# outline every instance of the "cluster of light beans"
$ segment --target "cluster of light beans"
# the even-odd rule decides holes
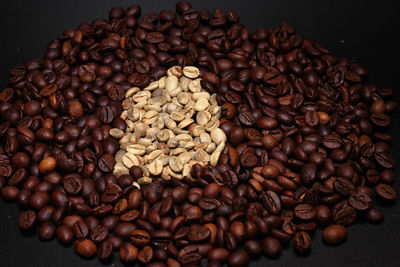
[[[278,257],[283,246],[292,241],[297,252],[307,253],[311,246],[311,236],[318,225],[327,225],[321,237],[328,244],[339,244],[347,238],[346,227],[360,217],[377,224],[383,220],[383,213],[371,206],[375,195],[384,202],[393,202],[396,198],[394,184],[394,161],[389,152],[392,137],[384,132],[391,123],[388,114],[396,109],[396,103],[392,100],[393,90],[361,83],[367,73],[361,66],[347,59],[338,60],[323,47],[297,35],[293,27],[285,23],[272,29],[260,28],[253,33],[239,22],[239,16],[234,12],[195,10],[189,2],[181,1],[176,4],[176,12],[166,10],[141,16],[141,7],[113,8],[109,14],[109,20],[99,18],[90,24],[82,24],[75,30],[67,30],[55,40],[49,43],[43,59],[34,59],[10,70],[9,88],[0,91],[0,181],[1,195],[4,200],[17,202],[24,211],[19,217],[19,227],[24,231],[38,231],[40,240],[47,241],[56,237],[64,245],[74,244],[76,252],[84,258],[97,256],[103,261],[111,260],[116,250],[124,263],[138,262],[150,266],[198,266],[202,258],[208,258],[208,266],[244,266],[262,254],[272,258]],[[126,122],[120,118],[126,91],[133,87],[145,88],[167,74],[167,69],[174,65],[199,67],[201,86],[211,94],[217,93],[216,100],[222,107],[221,129],[226,133],[227,143],[216,166],[194,165],[191,171],[193,179],[156,179],[139,190],[133,185],[143,174],[141,167],[132,166],[127,174],[117,177],[112,173],[120,143],[110,136],[110,129],[127,130]]]

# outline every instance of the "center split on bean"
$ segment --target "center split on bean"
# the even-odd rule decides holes
[[[167,75],[143,88],[133,87],[126,92],[121,117],[126,122],[127,127],[125,132],[117,128],[110,129],[110,135],[120,140],[120,149],[115,156],[116,163],[113,172],[118,177],[129,172],[132,167],[137,166],[141,168],[143,176],[137,180],[138,185],[153,182],[151,177],[160,176],[168,181],[172,178],[181,179],[185,177],[191,177],[191,168],[196,163],[204,166],[208,164],[213,166],[217,165],[221,153],[224,149],[227,138],[224,132],[220,128],[221,109],[216,100],[216,94],[211,94],[202,88],[199,68],[187,66],[182,69],[180,66],[173,66],[167,71]]]

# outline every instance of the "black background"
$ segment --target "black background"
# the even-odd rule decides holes
[[[211,9],[220,8],[225,11],[233,10],[239,13],[244,24],[253,30],[259,27],[272,27],[286,21],[296,26],[298,33],[306,39],[310,39],[327,47],[338,57],[349,57],[357,61],[369,70],[369,81],[381,87],[392,87],[396,92],[396,100],[400,99],[398,90],[400,73],[399,62],[399,46],[398,39],[400,23],[396,1],[357,1],[349,0],[323,1],[319,0],[307,1],[274,0],[262,1],[237,1],[204,0],[192,2],[194,7]],[[68,28],[75,28],[80,23],[89,22],[99,17],[107,17],[109,9],[116,5],[127,7],[133,4],[140,4],[144,13],[175,8],[175,1],[158,0],[135,1],[79,0],[65,1],[43,0],[36,1],[8,0],[0,0],[0,88],[7,88],[8,70],[15,65],[22,64],[29,59],[42,56],[48,41],[55,38]],[[263,257],[258,262],[252,262],[250,266],[265,266],[269,265],[280,266],[400,266],[400,204],[384,207],[385,222],[377,227],[361,221],[349,227],[349,238],[343,245],[333,248],[322,245],[320,229],[314,234],[312,251],[308,257],[297,256],[291,247],[284,250],[280,258],[274,261]],[[26,237],[21,234],[17,226],[19,211],[16,204],[10,204],[0,200],[0,266],[97,266],[102,265],[97,259],[86,261],[76,256],[72,247],[64,248],[55,240],[45,243],[40,242],[37,236]],[[400,140],[396,138],[400,135],[399,112],[393,116],[392,131],[394,138],[391,151],[399,163],[400,157]],[[114,255],[116,259],[111,266],[121,266],[118,255]],[[396,190],[400,193],[398,189],[399,182],[396,182]]]

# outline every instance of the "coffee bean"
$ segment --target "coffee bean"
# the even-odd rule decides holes
[[[143,230],[135,230],[131,233],[131,237],[130,238],[133,244],[139,246],[144,246],[150,243],[150,234]]]
[[[350,206],[358,210],[365,210],[369,209],[372,201],[371,197],[369,195],[361,193],[357,193],[350,195],[349,200],[348,199]]]
[[[233,267],[246,266],[247,266],[249,262],[249,258],[248,254],[244,251],[236,251],[230,255],[228,259],[228,265]]]
[[[309,234],[307,232],[301,231],[302,232],[298,232],[294,235],[293,240],[294,247],[296,251],[302,253],[308,253],[311,247],[311,238]]]
[[[340,225],[330,225],[323,230],[322,234],[322,238],[325,243],[329,245],[337,245],[343,242],[344,242],[347,237],[347,230],[344,226]]]
[[[19,216],[18,225],[19,226],[21,230],[27,231],[33,229],[33,228],[35,225],[37,218],[37,217],[34,211],[30,210],[26,211],[25,211]]]
[[[348,195],[352,194],[355,190],[355,188],[353,184],[349,180],[340,177],[336,179],[333,184],[334,189],[339,193],[343,195]]]
[[[230,255],[229,251],[227,249],[223,248],[213,248],[208,254],[208,258],[212,261],[223,262],[227,261],[227,260]]]
[[[95,244],[90,240],[86,239],[84,239],[80,241],[77,240],[75,243],[75,250],[77,254],[84,258],[92,258],[97,252],[97,248]]]
[[[282,206],[281,201],[279,197],[275,192],[271,191],[265,191],[267,192],[263,192],[260,197],[265,207],[270,213],[274,214],[278,214],[281,212]]]
[[[282,249],[280,242],[276,239],[272,237],[268,237],[262,240],[262,249],[263,251],[266,256],[271,258],[275,258],[279,257],[280,254]]]
[[[74,238],[74,234],[70,227],[64,226],[66,225],[62,225],[57,228],[56,233],[57,238],[59,241],[61,243],[65,245],[71,244]]]
[[[121,246],[119,254],[122,261],[128,264],[132,264],[135,262],[138,255],[138,249],[134,246],[133,245],[128,243],[125,243]]]
[[[382,223],[384,219],[384,215],[383,212],[377,209],[373,208],[372,208],[365,213],[365,217],[367,220],[369,222],[373,224],[378,224]]]
[[[348,225],[352,223],[353,223],[356,218],[357,214],[354,208],[349,205],[347,201],[342,201],[334,206],[332,210],[332,216],[335,223],[342,225]]]
[[[144,264],[147,264],[153,260],[154,256],[154,252],[151,246],[146,246],[140,250],[137,258],[138,260],[139,261]]]
[[[244,110],[246,111],[243,111],[239,112],[239,116],[238,117],[241,123],[246,126],[251,126],[255,123],[255,119],[253,115],[252,115],[250,111]]]
[[[309,204],[298,204],[294,209],[294,213],[295,217],[301,220],[305,221],[314,219],[315,215],[315,210],[313,206]]]
[[[49,241],[54,238],[56,232],[56,228],[54,224],[51,222],[45,222],[40,226],[38,231],[39,235],[39,238],[43,241]]]
[[[254,259],[258,258],[261,254],[262,253],[262,249],[261,245],[258,241],[254,240],[247,240],[244,245],[244,248],[250,257]]]
[[[384,184],[378,184],[376,187],[376,192],[378,196],[382,199],[386,201],[394,201],[396,198],[396,192],[393,188],[392,186]]]

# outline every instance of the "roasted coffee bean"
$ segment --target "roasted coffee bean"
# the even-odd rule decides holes
[[[100,225],[97,226],[91,230],[90,237],[91,240],[97,243],[99,243],[103,241],[107,238],[109,231],[107,228]]]
[[[323,230],[322,234],[322,238],[325,243],[329,245],[337,245],[345,241],[347,237],[347,230],[344,226],[340,225],[330,225]]]
[[[137,229],[139,230],[135,230],[131,233],[131,237],[130,238],[133,244],[139,246],[144,246],[149,244],[151,239],[150,234],[143,230],[141,230]]]
[[[294,247],[296,251],[302,253],[306,253],[310,250],[311,246],[311,238],[309,234],[307,232],[301,231],[302,232],[298,232],[294,235],[293,240]]]
[[[341,194],[347,196],[351,194],[355,191],[355,188],[351,181],[350,181],[347,179],[339,177],[333,182],[333,186],[336,191]]]
[[[87,225],[84,221],[79,220],[74,223],[72,229],[74,233],[75,237],[75,238],[80,240],[86,238],[89,234],[89,229]]]
[[[85,239],[80,241],[77,240],[75,243],[75,250],[77,254],[84,258],[92,258],[97,252],[97,248],[95,244],[90,240],[89,239]]]
[[[378,184],[376,187],[376,192],[378,196],[382,199],[386,201],[394,201],[396,198],[396,191],[390,185],[382,184]]]
[[[149,246],[145,246],[140,250],[137,258],[139,262],[141,262],[143,264],[147,264],[151,262],[152,261],[154,257],[154,253],[153,248]]]
[[[184,265],[193,264],[198,264],[202,257],[198,251],[198,247],[196,246],[186,246],[179,251],[178,255],[178,259],[180,263]]]
[[[58,227],[56,231],[56,235],[59,242],[65,245],[71,244],[74,238],[74,236],[73,232],[70,227],[64,226],[66,225],[62,225]]]
[[[40,240],[45,241],[49,241],[54,238],[56,231],[56,226],[51,222],[44,222],[39,228],[38,232]]]
[[[252,126],[255,122],[256,121],[254,117],[250,111],[245,110],[240,112],[239,113],[239,117],[238,115],[239,120],[243,125],[248,126]]]
[[[132,264],[135,262],[138,255],[138,250],[136,247],[129,243],[124,243],[121,247],[119,252],[120,258],[122,261],[128,264]]]
[[[241,250],[242,251],[236,251],[229,256],[228,261],[229,266],[236,267],[243,266],[247,266],[249,262],[249,257],[247,253],[245,251]]]
[[[99,259],[104,262],[110,260],[112,256],[113,248],[112,243],[106,240],[101,243],[99,247],[98,254]]]
[[[209,252],[207,256],[208,256],[209,260],[219,262],[223,262],[227,261],[227,260],[230,255],[229,251],[227,249],[223,248],[214,248]]]
[[[33,229],[33,228],[35,225],[37,218],[36,214],[35,212],[31,210],[26,210],[28,211],[25,211],[19,216],[18,225],[21,230],[26,231]]]
[[[270,213],[274,214],[278,214],[281,212],[282,206],[281,201],[278,195],[274,192],[269,190],[270,191],[263,192],[260,197],[262,202],[264,206]]]
[[[350,206],[351,206],[357,210],[366,210],[370,208],[372,200],[370,196],[366,194],[360,193],[356,193],[351,195],[350,194],[349,201],[348,199]]]
[[[280,242],[276,239],[272,237],[268,237],[262,240],[262,249],[264,253],[267,257],[274,258],[278,258],[281,253],[282,248]]]
[[[294,209],[294,216],[300,220],[301,220],[305,221],[314,219],[315,215],[316,215],[315,210],[313,206],[309,204],[298,204]]]
[[[261,254],[262,252],[262,248],[261,243],[255,240],[247,240],[244,245],[244,248],[250,257],[254,259],[258,258]]]
[[[369,222],[373,224],[378,224],[382,223],[384,219],[384,215],[383,212],[377,209],[373,208],[372,208],[365,213],[365,217],[367,220]]]
[[[357,213],[356,213],[354,208],[350,206],[349,205],[347,201],[342,201],[334,206],[332,210],[332,217],[335,222],[335,223],[346,226],[354,222],[357,216]]]

